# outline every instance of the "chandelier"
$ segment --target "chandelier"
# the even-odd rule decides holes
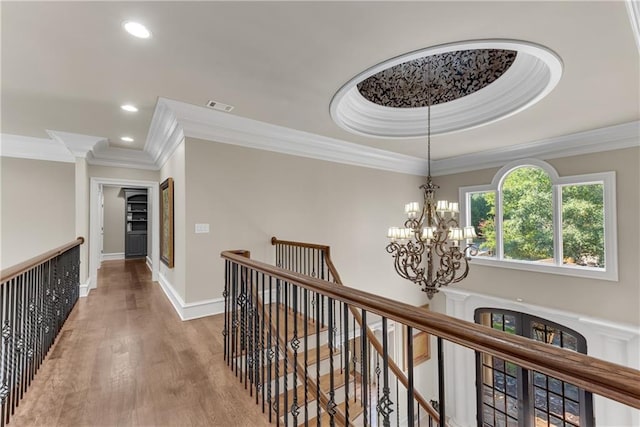
[[[396,272],[402,277],[420,286],[430,300],[441,286],[446,286],[463,280],[468,274],[470,256],[476,254],[477,250],[473,245],[473,239],[477,236],[473,226],[460,228],[458,223],[459,209],[458,203],[435,199],[435,190],[439,187],[432,182],[431,171],[431,107],[430,64],[427,59],[426,73],[427,95],[427,151],[428,167],[427,182],[420,187],[425,195],[421,209],[417,201],[405,205],[406,220],[403,227],[389,227],[387,237],[391,240],[385,249],[392,255]]]

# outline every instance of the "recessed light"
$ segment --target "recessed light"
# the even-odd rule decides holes
[[[121,136],[121,140],[125,142],[133,142],[134,140],[133,138],[126,136],[122,137]]]
[[[131,21],[125,21],[122,25],[125,30],[130,34],[136,37],[146,39],[151,37],[151,32],[142,24],[137,22]]]
[[[131,104],[123,104],[125,105],[121,105],[121,109],[128,112],[138,112],[138,108]]]

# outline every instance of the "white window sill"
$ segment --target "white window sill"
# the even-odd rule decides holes
[[[562,265],[564,266],[536,262],[509,260],[499,260],[494,258],[482,257],[471,257],[471,264],[495,267],[512,269],[530,271],[535,272],[570,276],[601,280],[614,281],[618,281],[617,269],[611,267],[604,269],[589,267]]]

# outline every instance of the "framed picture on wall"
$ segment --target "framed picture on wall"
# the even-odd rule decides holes
[[[412,329],[413,338],[413,365],[414,367],[430,359],[430,334],[416,329]],[[408,359],[407,336],[408,328],[403,325],[403,339],[404,353],[403,362],[404,364],[403,368],[406,372],[408,368]],[[429,310],[429,305],[427,304],[420,307],[420,309]]]
[[[170,268],[174,268],[174,186],[173,179],[169,177],[160,185],[160,260]]]

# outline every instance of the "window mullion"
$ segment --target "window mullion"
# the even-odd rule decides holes
[[[563,251],[562,228],[562,186],[554,183],[553,188],[552,208],[553,210],[553,234],[554,256],[554,265],[563,266]]]
[[[503,247],[503,205],[502,207],[503,197],[501,188],[501,184],[496,190],[495,215],[495,223],[496,245],[495,251],[497,260],[502,260],[504,252]]]

